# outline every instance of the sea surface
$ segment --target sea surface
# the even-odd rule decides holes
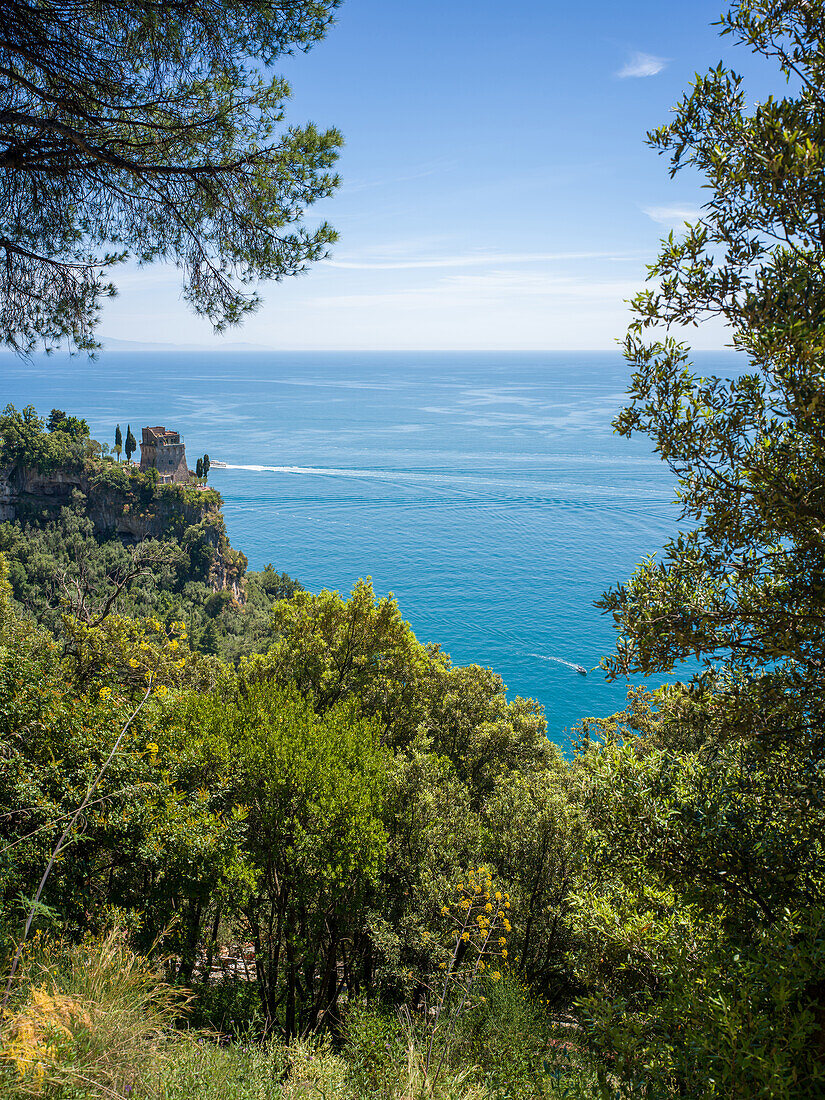
[[[610,421],[622,404],[630,373],[619,353],[321,353],[104,351],[98,359],[38,356],[28,365],[4,353],[0,359],[0,405],[33,403],[44,414],[54,406],[88,419],[94,437],[113,443],[115,428],[162,424],[182,431],[191,468],[203,452],[229,465],[210,472],[210,483],[223,494],[230,542],[246,554],[253,569],[270,562],[316,592],[326,587],[347,593],[357,578],[371,576],[377,594],[393,593],[420,641],[438,641],[456,663],[479,663],[500,672],[511,694],[537,698],[545,708],[550,738],[567,745],[570,728],[585,715],[605,716],[622,707],[628,684],[607,682],[597,663],[615,642],[614,623],[592,605],[603,590],[629,576],[636,562],[659,548],[678,526],[673,477],[644,438],[627,441],[613,434]],[[697,370],[726,374],[735,362],[729,353],[696,356]],[[591,670],[582,677],[571,665]]]

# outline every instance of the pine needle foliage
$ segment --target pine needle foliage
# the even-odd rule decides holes
[[[0,342],[21,353],[62,344],[91,350],[102,300],[116,293],[107,271],[128,257],[140,264],[161,260],[183,270],[183,298],[219,330],[238,321],[259,303],[251,283],[295,274],[323,255],[335,236],[327,222],[312,231],[300,225],[306,207],[335,190],[337,179],[331,171],[341,139],[337,130],[284,124],[289,85],[270,68],[283,55],[310,48],[326,31],[337,0],[140,0],[2,0],[0,7],[0,297]]]

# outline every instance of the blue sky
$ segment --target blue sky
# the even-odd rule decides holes
[[[745,51],[735,50],[709,25],[721,11],[721,0],[592,0],[576,3],[553,0],[417,0],[345,0],[325,42],[279,66],[294,86],[289,120],[339,126],[347,142],[339,164],[344,186],[334,197],[312,208],[312,217],[328,218],[341,234],[331,258],[304,276],[264,287],[265,306],[225,340],[286,349],[592,349],[614,347],[628,320],[625,300],[641,285],[660,236],[689,216],[703,200],[697,180],[669,179],[666,163],[644,144],[645,131],[663,122],[694,74],[725,57],[755,81],[764,78]],[[181,300],[175,270],[158,267],[115,271],[121,295],[105,307],[101,334],[122,339],[221,346],[207,323],[193,316]],[[722,328],[710,326],[690,335],[694,347],[717,348],[726,342]]]

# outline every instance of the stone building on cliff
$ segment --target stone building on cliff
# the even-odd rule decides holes
[[[190,476],[185,454],[185,445],[178,432],[159,426],[142,428],[140,469],[145,471],[151,468],[157,469],[160,483],[187,482]]]

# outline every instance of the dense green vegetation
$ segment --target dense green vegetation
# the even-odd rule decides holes
[[[88,425],[85,420],[67,416],[60,410],[52,410],[47,423],[30,404],[20,412],[9,404],[0,415],[0,466],[11,469],[16,466],[31,468],[42,473],[50,473],[58,469],[81,470],[88,459],[100,454],[100,445],[90,439]]]
[[[100,443],[90,438],[88,424],[57,409],[43,419],[31,405],[20,411],[9,405],[0,416],[0,478],[12,484],[21,471],[31,470],[40,475],[77,475],[76,486],[59,509],[50,497],[20,500],[17,520],[0,523],[0,547],[8,566],[13,600],[20,609],[57,635],[62,635],[64,615],[93,619],[106,607],[133,618],[152,614],[166,623],[185,619],[192,647],[233,661],[270,645],[269,614],[273,601],[292,595],[301,585],[269,566],[260,572],[246,572],[246,558],[228,547],[218,493],[193,484],[158,484],[154,470],[143,472],[130,463],[111,462]],[[114,525],[125,514],[143,522],[158,536],[123,540]],[[216,571],[216,566],[231,574],[234,589]]]
[[[60,636],[67,609],[101,609],[117,590],[114,605],[121,614],[137,617],[151,613],[168,622],[184,619],[194,648],[232,660],[266,648],[270,643],[270,610],[273,601],[288,596],[300,589],[299,583],[269,566],[265,570],[245,572],[242,577],[244,600],[241,605],[229,589],[216,589],[209,579],[215,553],[207,523],[186,526],[181,539],[147,539],[136,547],[126,547],[118,537],[100,538],[80,501],[42,524],[33,521],[0,523],[0,549],[8,563],[13,600],[25,612]],[[128,577],[128,584],[118,591],[118,586]]]
[[[216,555],[229,553],[200,489],[186,486],[172,494],[100,455],[81,420],[8,410],[1,424],[3,464],[85,472],[139,511],[168,508],[169,536],[130,547],[93,533],[93,494],[51,515],[4,525],[0,537],[0,933],[9,987],[0,1070],[0,1096],[207,1096],[470,1097],[811,1098],[825,1092],[825,772],[822,392],[825,388],[825,239],[822,232],[825,2],[741,3],[734,3],[722,29],[778,63],[797,91],[747,111],[738,79],[721,66],[698,81],[652,144],[706,176],[710,197],[700,223],[664,243],[651,290],[639,296],[626,348],[635,376],[617,431],[647,433],[680,482],[682,534],[601,601],[620,631],[607,674],[669,671],[690,654],[702,668],[690,683],[630,694],[625,713],[583,723],[570,760],[549,742],[539,706],[506,698],[499,676],[478,666],[456,668],[437,646],[419,643],[395,604],[359,581],[350,595],[302,592],[272,569],[247,578],[247,609],[215,581]],[[655,327],[722,313],[751,370],[735,380],[696,378],[686,348]],[[197,1030],[201,1043],[173,1030],[185,1019]]]

